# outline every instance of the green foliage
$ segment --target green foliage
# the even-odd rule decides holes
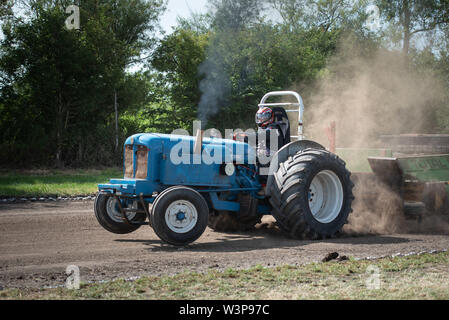
[[[3,27],[5,38],[2,42],[2,50],[0,58],[1,94],[0,100],[1,164],[30,165],[34,164],[79,165],[95,163],[111,164],[121,158],[113,150],[113,112],[114,90],[118,91],[119,105],[134,108],[145,102],[144,81],[138,76],[125,76],[126,66],[152,46],[152,40],[149,36],[154,29],[155,20],[161,11],[161,1],[127,0],[84,1],[80,8],[81,30],[66,30],[65,25],[67,1],[55,3],[51,1],[29,1],[31,13],[27,21],[15,20]]]
[[[440,80],[443,86],[442,97],[438,97],[440,102],[435,104],[430,108],[428,107],[429,111],[435,111],[430,114],[435,125],[435,132],[449,133],[449,53],[446,51],[440,51],[438,58],[432,51],[431,48],[427,48],[421,52],[417,52],[412,56],[414,65],[421,74],[426,74],[431,73],[431,75]]]
[[[107,169],[71,170],[58,170],[16,171],[0,172],[0,196],[5,197],[31,197],[54,196],[70,196],[94,194],[98,191],[98,183],[106,183],[112,178],[121,178],[123,173],[121,168],[111,168]]]
[[[389,23],[392,30],[398,30],[401,34],[400,39],[402,43],[403,52],[408,55],[411,42],[413,36],[425,32],[430,32],[439,29],[447,29],[449,26],[449,1],[447,0],[387,0],[376,0],[375,3],[380,10],[381,15],[385,18],[386,22]]]
[[[196,119],[196,107],[200,100],[199,83],[202,77],[198,72],[199,65],[205,60],[205,49],[208,42],[208,34],[199,34],[193,31],[180,29],[175,31],[163,39],[153,55],[152,64],[158,73],[154,78],[156,88],[154,98],[154,102],[147,106],[146,111],[148,117],[152,118],[154,128],[169,132],[174,129],[181,128],[190,129],[192,125],[192,121]]]
[[[121,144],[127,136],[139,132],[169,132],[179,128],[191,130],[193,120],[201,119],[204,126],[220,129],[253,127],[257,102],[266,91],[309,88],[303,94],[306,101],[314,92],[314,84],[324,79],[337,81],[340,76],[329,68],[330,61],[344,58],[351,59],[351,50],[338,52],[337,48],[344,42],[347,48],[355,48],[365,58],[380,50],[390,51],[396,35],[403,44],[410,70],[437,77],[449,93],[449,58],[448,0],[408,1],[375,1],[379,8],[382,28],[372,31],[366,27],[369,1],[365,0],[214,0],[210,2],[210,11],[205,14],[194,14],[191,19],[179,19],[177,29],[157,41],[158,18],[164,9],[165,0],[85,0],[80,5],[81,30],[68,30],[63,26],[67,15],[65,8],[73,2],[67,0],[23,0],[27,7],[26,18],[14,17],[10,1],[2,2],[0,9],[4,37],[0,41],[0,166],[64,165],[77,166],[121,164],[122,150],[115,147],[115,135]],[[449,94],[423,107],[430,108],[424,122],[432,125],[432,132],[449,132]],[[417,34],[427,35],[431,41],[422,41],[424,49],[414,45],[409,51],[407,43]],[[119,132],[115,131],[114,97],[117,92]],[[141,71],[130,73],[128,68],[143,63],[147,63]]]
[[[364,25],[367,17],[366,10],[368,2],[364,0],[297,0],[267,0],[279,14],[283,20],[283,24],[291,29],[309,29],[318,28],[324,31],[338,30],[343,29],[362,33],[366,32]]]
[[[0,2],[0,16],[2,19],[13,15],[12,9],[13,3],[11,0],[4,0]]]
[[[8,289],[0,292],[0,298],[7,299],[47,300],[52,299],[143,299],[175,300],[228,299],[250,300],[293,299],[304,300],[333,299],[337,300],[346,299],[360,300],[365,299],[448,299],[448,275],[449,257],[447,252],[431,254],[423,254],[375,259],[355,259],[351,257],[348,261],[336,262],[319,262],[302,265],[285,265],[274,267],[255,266],[249,269],[234,269],[229,267],[222,271],[212,269],[202,273],[189,271],[174,275],[168,275],[145,277],[130,281],[122,279],[97,283],[81,283],[79,291],[62,288],[40,289]],[[370,270],[374,267],[379,270],[379,288],[375,289],[368,287],[373,274]]]
[[[214,13],[212,25],[215,30],[225,30],[230,31],[241,30],[258,20],[261,14],[265,0],[211,0],[212,9]]]
[[[208,126],[213,126],[219,129],[240,127],[245,128],[254,126],[254,114],[257,109],[257,104],[262,95],[268,91],[281,90],[312,81],[321,69],[325,66],[327,59],[334,49],[338,38],[338,32],[324,32],[318,29],[288,31],[282,26],[261,22],[237,31],[223,30],[212,34],[205,61],[199,69],[205,77],[199,85],[203,95],[199,107],[199,118],[203,121],[208,121]]]

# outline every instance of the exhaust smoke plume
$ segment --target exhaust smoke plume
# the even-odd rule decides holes
[[[200,84],[200,90],[202,94],[198,108],[198,118],[203,122],[204,128],[208,120],[218,112],[221,108],[230,106],[231,94],[231,80],[227,69],[235,67],[236,60],[234,58],[242,49],[238,40],[245,32],[246,28],[254,22],[258,22],[265,8],[265,1],[257,0],[251,0],[241,1],[235,0],[219,1],[211,0],[210,6],[212,17],[212,25],[215,32],[210,38],[206,54],[206,60],[199,66],[199,73],[204,76]]]
[[[208,49],[207,56],[208,57],[199,67],[199,74],[204,76],[199,85],[201,93],[202,93],[198,107],[198,118],[202,123],[202,127],[204,130],[210,117],[216,114],[226,101],[230,94],[230,87],[229,80],[225,75],[224,68],[221,64],[222,59],[218,50],[218,49],[213,46]]]

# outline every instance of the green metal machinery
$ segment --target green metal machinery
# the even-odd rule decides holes
[[[363,194],[359,195],[365,203],[370,203],[370,199],[376,199],[376,193],[382,188],[387,189],[402,200],[401,209],[407,217],[421,219],[428,215],[441,214],[449,218],[449,135],[429,135],[408,134],[404,135],[380,136],[382,144],[387,148],[383,149],[337,149],[336,153],[347,162],[349,168],[353,173],[355,184],[363,184]],[[371,201],[372,205],[376,205],[375,201]]]

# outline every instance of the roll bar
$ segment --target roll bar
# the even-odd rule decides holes
[[[299,140],[303,140],[303,119],[304,107],[302,97],[297,93],[293,91],[274,91],[268,93],[264,95],[260,102],[258,106],[260,108],[264,107],[285,106],[293,106],[298,107],[298,110],[286,110],[287,113],[296,112],[298,113],[298,131],[297,136],[291,136],[291,138],[296,138]],[[296,103],[266,103],[266,99],[273,96],[291,96],[295,97],[298,102]]]

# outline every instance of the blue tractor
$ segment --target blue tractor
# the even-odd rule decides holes
[[[150,225],[159,238],[170,244],[178,246],[186,245],[198,239],[208,226],[217,231],[248,229],[259,223],[263,215],[273,215],[279,228],[293,238],[319,239],[335,236],[348,221],[353,199],[353,184],[350,179],[350,173],[342,160],[317,143],[302,139],[303,100],[298,93],[290,91],[281,91],[265,94],[258,108],[271,107],[277,116],[277,120],[286,123],[288,140],[294,140],[281,147],[270,159],[270,163],[261,165],[256,145],[249,143],[247,134],[243,139],[203,138],[203,132],[199,129],[196,136],[150,133],[133,135],[124,142],[124,179],[111,179],[108,184],[100,184],[94,207],[96,217],[101,226],[112,233],[121,234],[133,232],[143,225]],[[290,135],[289,111],[298,114],[298,126],[297,135]],[[274,96],[293,96],[297,102],[266,103],[267,99]]]

